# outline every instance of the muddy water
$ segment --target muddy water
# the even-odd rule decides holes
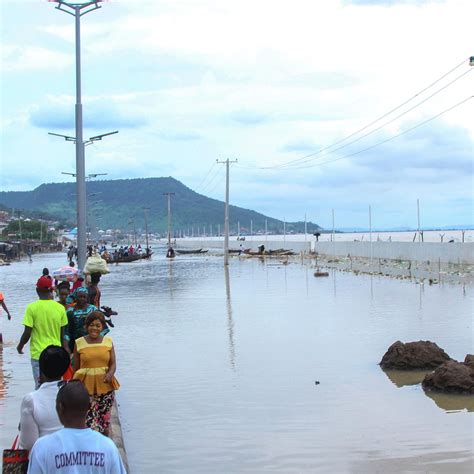
[[[472,397],[426,396],[419,385],[420,374],[385,373],[376,365],[389,345],[396,340],[409,341],[422,339],[435,341],[454,358],[460,359],[473,350],[472,312],[473,286],[443,284],[435,286],[417,285],[411,282],[334,272],[327,278],[313,278],[312,269],[297,262],[286,265],[273,261],[232,259],[227,275],[218,257],[186,256],[170,262],[159,256],[154,261],[115,266],[102,283],[103,302],[119,310],[112,333],[117,349],[120,409],[130,465],[134,473],[147,473],[374,472],[472,472],[474,431]],[[26,303],[36,298],[32,284],[44,265],[54,269],[64,263],[62,256],[49,256],[0,268],[1,287],[15,320],[9,323],[3,316],[0,323],[6,341],[0,361],[0,439],[4,447],[12,441],[22,394],[33,388],[28,357],[16,354],[14,346],[21,332],[21,317]]]

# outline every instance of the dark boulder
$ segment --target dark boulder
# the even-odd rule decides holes
[[[474,355],[469,354],[465,356],[464,364],[474,369]]]
[[[413,370],[416,369],[434,369],[447,361],[451,360],[447,353],[434,343],[429,341],[421,341],[405,343],[397,341],[390,346],[380,362],[380,366],[385,369]]]
[[[473,357],[469,356],[469,361],[462,363],[452,360],[445,363],[426,376],[422,383],[423,389],[427,391],[435,391],[447,393],[468,394],[474,394],[474,370]]]

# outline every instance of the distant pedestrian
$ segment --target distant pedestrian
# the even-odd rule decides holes
[[[71,381],[66,383],[59,389],[56,400],[56,407],[59,418],[64,428],[52,434],[40,438],[34,445],[29,457],[28,474],[55,474],[59,472],[70,473],[126,474],[125,469],[118,450],[113,441],[86,427],[86,417],[89,407],[89,395],[83,384],[77,381]]]
[[[4,296],[2,292],[0,292],[0,305],[4,310],[7,314],[8,321],[9,320],[11,320],[11,315],[5,303],[5,301]],[[4,343],[3,342],[3,337],[1,331],[0,333],[0,344]]]
[[[92,273],[91,276],[90,284],[88,288],[88,302],[93,305],[97,308],[100,308],[101,304],[100,302],[101,296],[101,292],[98,286],[101,278],[101,273]]]
[[[55,285],[52,277],[50,276],[49,269],[45,267],[42,271],[42,276],[47,278],[52,282],[53,288],[54,290]]]
[[[58,383],[68,368],[70,363],[70,357],[67,351],[62,347],[51,345],[44,349],[39,357],[40,377],[41,384],[38,389],[26,395],[21,403],[20,416],[20,446],[24,449],[30,450],[38,438],[52,433],[63,428],[56,412],[56,398],[59,387]]]
[[[8,320],[11,320],[11,315],[6,305],[4,295],[1,291],[0,293],[0,305],[6,313],[7,315]]]
[[[56,288],[57,291],[58,301],[65,309],[67,311],[69,304],[67,303],[67,299],[70,293],[70,287],[69,282],[65,281],[59,283]]]
[[[39,388],[39,378],[40,374],[39,365],[39,359],[42,351],[47,347],[51,345],[61,346],[65,345],[64,338],[65,328],[68,322],[65,310],[63,306],[53,300],[53,289],[51,280],[43,276],[38,279],[36,286],[36,290],[39,300],[28,305],[23,320],[24,330],[17,348],[18,354],[23,354],[23,348],[30,340],[30,350],[32,370],[36,388]]]
[[[84,276],[83,278],[82,274],[79,274],[76,281],[74,283],[72,287],[71,292],[73,292],[78,288],[82,287],[84,283]]]

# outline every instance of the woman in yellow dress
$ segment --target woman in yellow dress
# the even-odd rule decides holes
[[[86,316],[85,325],[88,335],[77,339],[74,348],[74,378],[82,381],[89,393],[91,402],[87,418],[87,426],[107,436],[109,431],[110,415],[114,400],[114,391],[118,389],[120,385],[115,377],[116,365],[116,359],[112,339],[107,336],[102,336],[101,332],[107,327],[103,314],[97,310]]]

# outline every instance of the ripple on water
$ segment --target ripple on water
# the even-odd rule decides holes
[[[472,289],[458,285],[439,285],[427,288],[404,281],[332,272],[326,280],[312,277],[312,269],[297,263],[270,265],[253,259],[245,260],[231,259],[227,280],[221,259],[210,256],[177,258],[171,263],[159,255],[149,262],[115,266],[102,282],[103,303],[119,311],[112,334],[117,349],[118,377],[122,386],[118,396],[129,460],[136,473],[226,472],[231,473],[280,472],[398,472],[426,467],[437,472],[438,466],[464,473],[472,457],[472,406],[467,399],[425,395],[417,380],[401,380],[380,370],[377,364],[388,347],[396,340],[434,340],[452,357],[462,359],[472,346]],[[28,356],[18,356],[13,347],[21,331],[21,316],[27,303],[35,299],[33,281],[45,265],[54,268],[63,264],[63,256],[41,256],[34,264],[17,263],[7,275],[1,266],[9,308],[14,308],[14,321],[10,325],[2,320],[2,330],[13,345],[3,349],[4,398],[0,398],[1,439],[5,447],[11,441],[22,395],[32,388]]]

